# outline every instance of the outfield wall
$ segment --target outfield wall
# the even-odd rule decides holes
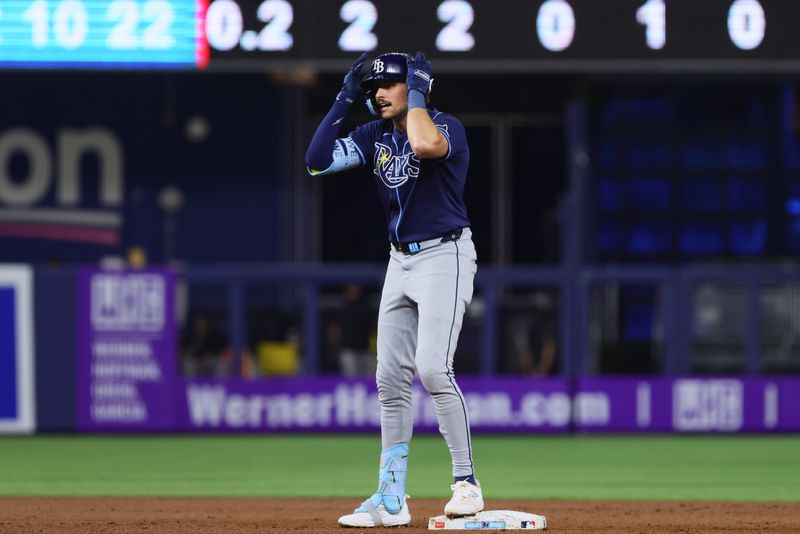
[[[349,379],[338,377],[302,376],[281,378],[193,380],[180,376],[177,367],[175,308],[175,276],[163,269],[105,271],[89,269],[36,280],[24,265],[0,270],[0,295],[9,313],[0,314],[0,332],[5,332],[0,350],[0,431],[165,432],[371,432],[379,430],[379,413],[376,389],[373,378]],[[459,376],[459,381],[475,433],[664,432],[800,432],[800,378],[775,376],[715,377],[629,377],[527,378]],[[432,403],[419,382],[414,385],[415,431],[437,433],[438,428]],[[35,389],[33,383],[33,325],[37,329]]]
[[[573,381],[558,379],[529,379],[460,377],[459,383],[469,410],[473,432],[480,433],[650,432],[763,432],[800,431],[800,379],[736,378],[682,378],[678,379],[626,378],[586,378]],[[206,382],[179,380],[175,386],[175,429],[191,432],[374,431],[379,429],[379,407],[374,380],[344,380],[336,378],[289,378],[247,382],[236,381]],[[415,382],[413,393],[415,431],[438,432],[433,404],[421,385]],[[96,424],[85,430],[102,430]]]

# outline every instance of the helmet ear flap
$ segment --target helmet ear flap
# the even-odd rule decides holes
[[[375,99],[373,91],[370,90],[366,92],[366,104],[367,108],[372,115],[378,115],[380,114],[378,105]]]

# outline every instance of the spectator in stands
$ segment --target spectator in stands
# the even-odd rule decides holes
[[[370,343],[375,331],[375,313],[370,307],[367,295],[362,286],[355,284],[350,284],[345,287],[342,295],[344,302],[340,317],[331,324],[328,331],[328,341],[331,347],[335,347],[337,353],[340,372],[347,376],[374,375],[377,363],[377,356]]]
[[[539,291],[534,294],[531,308],[528,317],[527,337],[525,346],[518,352],[517,373],[538,376],[546,376],[556,374],[558,370],[558,361],[557,357],[558,345],[558,326],[557,317],[552,295],[545,292]]]
[[[225,334],[214,325],[212,321],[204,314],[198,313],[191,321],[189,330],[184,332],[180,344],[184,375],[189,376],[206,377],[226,375],[225,353],[229,351],[228,344]]]

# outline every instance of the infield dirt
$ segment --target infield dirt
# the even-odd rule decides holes
[[[0,498],[0,533],[148,533],[173,534],[294,532],[299,533],[346,533],[388,529],[345,529],[337,527],[338,516],[351,511],[358,503],[352,500],[331,499],[205,498]],[[487,500],[487,509],[512,509],[546,515],[549,526],[548,531],[562,533],[674,533],[757,532],[800,533],[800,503],[737,503],[662,501],[529,501]],[[405,534],[427,532],[427,518],[441,513],[444,501],[427,499],[413,500],[409,502],[413,519],[410,527],[390,530]]]

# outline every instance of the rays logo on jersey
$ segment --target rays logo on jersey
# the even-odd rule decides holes
[[[401,186],[410,178],[418,178],[420,169],[420,161],[412,152],[402,155],[394,155],[390,146],[377,142],[375,144],[376,148],[374,158],[374,174],[380,177],[384,184],[390,188],[396,188]]]

